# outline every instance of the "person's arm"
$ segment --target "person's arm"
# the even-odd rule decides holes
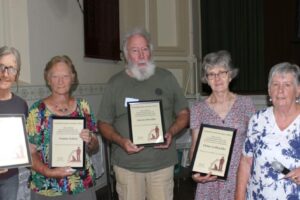
[[[107,139],[108,141],[113,142],[120,146],[122,148],[129,154],[137,153],[143,149],[145,147],[139,147],[135,145],[127,138],[122,137],[115,129],[111,124],[104,122],[99,121],[98,124],[98,128],[100,131],[103,137]]]
[[[98,152],[99,148],[99,142],[97,137],[96,134],[92,133],[90,137],[90,139],[91,137],[90,142],[87,143],[88,149],[88,153],[90,154],[94,154]]]
[[[253,158],[242,155],[238,169],[236,187],[235,200],[245,200],[246,195],[246,191],[247,185],[250,175],[250,171],[252,164]]]
[[[87,148],[87,153],[90,155],[97,153],[99,149],[99,142],[97,136],[98,131],[97,128],[97,122],[95,118],[91,108],[87,100],[85,99],[80,99],[80,106],[83,113],[87,120],[87,127],[81,131],[80,136],[86,144]]]
[[[165,135],[166,141],[166,143],[162,145],[155,146],[155,148],[169,148],[169,147],[172,142],[172,138],[182,130],[188,126],[189,122],[189,110],[187,109],[183,109],[178,113],[174,122],[170,127],[166,133]]]
[[[94,133],[90,132],[90,130],[88,129],[83,129],[80,134],[80,136],[82,139],[86,144],[88,148],[88,152],[89,154],[93,154],[97,152],[99,149],[99,143],[97,137]]]
[[[190,161],[192,161],[193,155],[197,140],[199,132],[199,129],[192,129],[192,136],[191,147],[189,153],[189,157]]]

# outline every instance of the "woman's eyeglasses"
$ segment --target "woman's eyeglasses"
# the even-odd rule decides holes
[[[218,73],[207,73],[206,76],[208,80],[212,80],[218,78],[216,77],[223,78],[224,78],[228,75],[226,74],[230,71],[221,71]]]
[[[2,64],[0,64],[0,71],[1,73],[5,73],[6,70],[8,74],[11,75],[16,75],[18,71],[17,69],[11,66],[6,66]]]

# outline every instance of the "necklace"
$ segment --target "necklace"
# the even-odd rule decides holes
[[[70,113],[72,110],[74,105],[74,100],[70,98],[64,98],[66,99],[59,98],[55,98],[50,96],[46,101],[47,101],[47,103],[53,110],[54,111],[64,115]]]
[[[69,111],[69,108],[67,107],[60,107],[59,105],[55,105],[55,109],[60,112],[63,113],[65,113]]]

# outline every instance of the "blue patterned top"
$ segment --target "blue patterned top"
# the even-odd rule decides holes
[[[277,172],[272,168],[271,163],[276,160],[283,164],[287,168],[292,170],[292,169],[300,167],[300,115],[298,115],[294,121],[286,128],[284,130],[280,130],[276,123],[275,117],[273,113],[273,107],[269,107],[256,113],[250,120],[248,128],[247,137],[245,141],[243,152],[244,156],[253,157],[253,162],[250,176],[247,188],[247,199],[260,200],[270,199],[271,200],[300,200],[300,186],[293,182],[289,179],[285,179],[283,174]]]

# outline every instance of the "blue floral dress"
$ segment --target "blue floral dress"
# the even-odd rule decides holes
[[[247,189],[247,199],[262,200],[270,199],[271,200],[300,200],[300,186],[288,179],[283,179],[284,175],[275,171],[270,164],[274,161],[277,161],[283,164],[287,169],[292,169],[300,167],[300,114],[285,130],[280,130],[277,125],[273,112],[273,107],[268,108],[260,111],[253,115],[249,123],[247,137],[244,145],[243,154],[248,157],[253,157],[253,163]]]

